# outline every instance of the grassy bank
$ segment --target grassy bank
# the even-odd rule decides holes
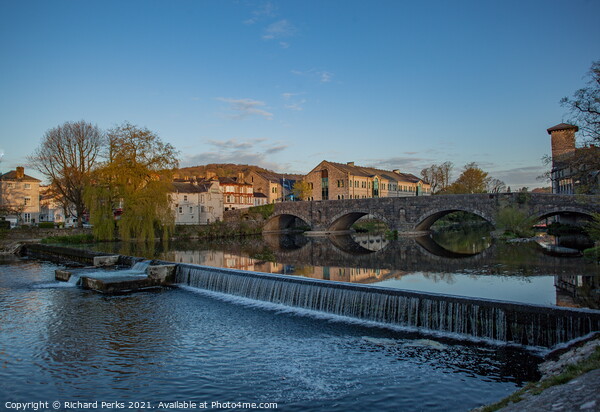
[[[551,387],[564,384],[590,371],[600,368],[600,347],[597,347],[590,357],[585,360],[566,366],[564,370],[559,374],[543,380],[536,382],[529,383],[524,387],[518,391],[498,402],[494,404],[486,406],[476,411],[480,412],[492,412],[497,411],[513,403],[517,403],[523,400],[527,397],[540,395],[545,390]]]

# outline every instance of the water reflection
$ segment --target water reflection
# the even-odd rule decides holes
[[[542,247],[535,243],[515,243],[493,242],[488,234],[476,231],[471,233],[453,232],[417,238],[403,238],[391,240],[384,237],[364,234],[326,237],[307,237],[300,235],[276,235],[210,242],[175,242],[166,247],[147,248],[130,243],[98,245],[94,248],[107,252],[161,259],[176,262],[289,275],[295,275],[335,281],[375,284],[379,286],[515,301],[528,303],[594,307],[593,293],[589,294],[592,298],[582,299],[584,289],[598,289],[599,265],[586,263],[582,258],[568,258],[545,255]]]

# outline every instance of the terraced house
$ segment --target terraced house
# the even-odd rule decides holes
[[[172,184],[171,201],[175,217],[175,224],[179,225],[208,224],[213,222],[222,220],[223,216],[223,197],[218,179],[207,179],[209,180],[191,178],[187,180],[177,179]]]
[[[40,204],[40,194],[39,187],[41,181],[25,174],[23,167],[17,167],[16,170],[8,172],[0,176],[0,207],[6,215],[6,220],[10,220],[12,225],[21,224],[30,225],[39,222]]]
[[[309,200],[316,200],[357,199],[383,197],[394,197],[431,195],[429,184],[416,176],[396,170],[390,171],[366,167],[356,166],[353,161],[345,164],[331,162],[324,160],[306,175],[304,179],[309,185],[312,192]]]

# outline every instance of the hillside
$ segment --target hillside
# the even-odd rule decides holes
[[[182,168],[178,169],[175,173],[181,178],[194,176],[205,177],[208,171],[214,173],[219,177],[237,177],[240,173],[244,173],[245,176],[253,171],[264,172],[271,174],[276,172],[253,165],[227,164],[207,164],[209,165],[204,165]]]

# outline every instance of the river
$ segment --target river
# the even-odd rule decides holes
[[[359,234],[324,237],[308,237],[301,235],[271,235],[212,241],[181,241],[168,244],[108,243],[86,246],[99,251],[152,258],[176,262],[300,276],[336,281],[370,284],[386,287],[534,304],[598,308],[600,303],[592,291],[600,286],[600,266],[581,257],[563,257],[550,255],[538,242],[510,243],[495,241],[486,230],[468,230],[436,233],[430,236],[389,239],[382,235]]]

